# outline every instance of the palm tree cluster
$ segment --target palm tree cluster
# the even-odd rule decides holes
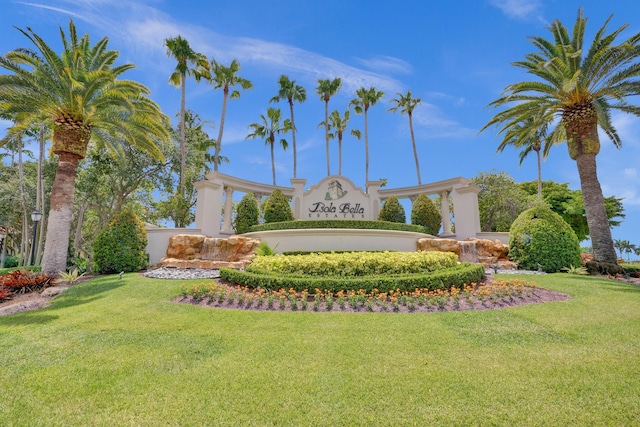
[[[533,76],[534,80],[511,84],[505,88],[504,94],[489,105],[495,107],[507,107],[495,115],[482,130],[495,125],[503,138],[499,151],[509,144],[538,152],[543,141],[545,155],[553,144],[566,142],[570,157],[576,162],[580,180],[586,214],[595,260],[604,263],[616,263],[617,260],[606,212],[603,193],[597,176],[596,157],[600,150],[598,128],[602,129],[616,147],[621,147],[621,140],[612,122],[611,112],[615,110],[640,116],[640,107],[630,104],[628,100],[640,92],[640,32],[617,44],[616,40],[628,25],[624,25],[607,34],[607,27],[611,17],[596,31],[590,46],[585,46],[585,32],[587,20],[581,7],[571,33],[558,19],[548,26],[552,38],[530,37],[537,52],[526,55],[524,60],[513,63]]]
[[[632,253],[640,257],[640,245],[633,244],[628,240],[615,239],[614,243],[614,247],[618,250],[620,254],[620,258],[624,257],[623,256],[623,251],[627,256],[627,260],[630,261],[630,256]]]

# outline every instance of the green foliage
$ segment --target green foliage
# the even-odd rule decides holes
[[[99,235],[94,244],[94,260],[96,272],[103,273],[136,272],[146,267],[148,263],[148,257],[146,253],[147,240],[145,227],[132,210],[125,209],[111,220],[109,224]]]
[[[325,291],[335,292],[349,290],[361,290],[365,292],[372,292],[376,289],[381,292],[399,291],[413,291],[417,288],[422,289],[436,290],[440,289],[445,290],[452,287],[461,288],[467,284],[480,281],[484,276],[484,269],[483,265],[463,263],[447,269],[429,273],[406,274],[385,274],[347,277],[333,276],[318,276],[300,275],[266,272],[241,271],[228,268],[221,268],[220,273],[222,278],[230,282],[254,288],[258,287],[270,290],[285,289],[292,289],[296,291],[313,290],[317,289]]]
[[[505,172],[493,172],[481,172],[475,177],[471,179],[471,182],[479,186],[481,190],[478,195],[479,212],[482,231],[491,232],[508,232],[514,220],[526,209],[532,206],[536,196],[531,196],[519,187],[513,179]]]
[[[266,223],[271,223],[294,220],[294,216],[288,200],[280,190],[276,189],[270,196],[265,204],[264,211],[264,219]]]
[[[562,271],[570,274],[581,275],[587,275],[589,274],[587,268],[582,266],[577,266],[571,265],[568,267],[564,267],[560,270]]]
[[[550,206],[551,210],[560,215],[572,228],[580,241],[586,240],[589,235],[589,230],[585,213],[582,191],[578,190],[571,190],[568,183],[557,183],[553,181],[542,181],[542,190],[543,200]],[[605,198],[605,207],[610,227],[620,226],[622,220],[625,216],[621,198],[613,196]],[[527,193],[532,196],[537,195],[537,181],[530,181],[516,184]]]
[[[261,241],[255,250],[256,255],[261,256],[271,256],[276,255],[276,253],[275,248],[271,248],[268,244],[267,242]],[[277,244],[276,247],[277,249]]]
[[[442,216],[435,203],[426,194],[420,194],[413,203],[411,214],[411,224],[419,225],[425,227],[427,233],[433,235],[437,235],[440,229],[442,221]]]
[[[60,272],[59,275],[61,277],[62,281],[71,285],[76,284],[80,278],[81,278],[86,275],[86,272],[80,273],[76,267],[68,272]]]
[[[234,228],[237,234],[242,234],[250,231],[251,227],[259,223],[259,209],[257,201],[253,193],[246,193],[243,197],[237,207],[236,211],[236,215],[234,219]]]
[[[7,268],[13,268],[18,266],[20,261],[19,257],[14,255],[6,255],[4,261],[4,267]]]
[[[262,224],[252,227],[251,231],[287,230],[290,229],[333,229],[337,228],[354,229],[373,229],[392,230],[425,233],[424,227],[410,224],[371,220],[296,220],[267,224]]]
[[[512,224],[509,239],[509,257],[523,269],[536,270],[540,268],[546,272],[555,272],[572,265],[581,265],[580,249],[578,239],[569,225],[557,214],[544,204],[540,204],[523,212]]]
[[[333,276],[350,277],[383,274],[406,274],[432,272],[456,266],[458,259],[455,254],[443,252],[366,252],[358,251],[356,252],[332,253],[314,253],[306,255],[297,255],[257,258],[247,267],[247,271],[256,272],[291,274],[302,274],[312,276]]]
[[[406,223],[406,217],[404,209],[398,200],[396,196],[390,196],[385,202],[380,211],[378,216],[378,220],[385,221],[400,223]]]

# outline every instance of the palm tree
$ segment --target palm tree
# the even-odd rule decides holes
[[[51,193],[49,218],[42,267],[43,273],[56,274],[66,269],[77,163],[86,155],[89,142],[93,140],[117,151],[122,151],[116,144],[125,141],[151,153],[158,158],[164,158],[153,140],[167,140],[169,120],[149,97],[150,89],[139,83],[118,78],[125,72],[133,68],[132,64],[113,66],[119,55],[118,51],[107,49],[108,38],[104,38],[92,47],[87,33],[79,38],[72,20],[70,20],[68,37],[60,27],[63,49],[59,56],[32,29],[20,30],[35,46],[37,50],[19,49],[9,52],[0,58],[0,65],[12,73],[0,76],[0,109],[10,114],[24,113],[26,119],[17,125],[29,128],[46,116],[48,126],[53,127],[53,152],[58,155],[58,164]]]
[[[336,95],[339,90],[340,90],[342,83],[340,78],[334,78],[333,80],[327,79],[318,79],[317,81],[318,85],[316,89],[316,93],[325,104],[325,138],[326,146],[327,168],[327,176],[331,175],[330,168],[329,134],[329,119],[328,104],[331,97]]]
[[[421,98],[413,98],[410,90],[408,90],[406,94],[397,93],[398,97],[390,100],[390,103],[396,104],[387,110],[395,112],[400,109],[401,114],[407,114],[409,119],[409,125],[416,168],[418,181],[418,185],[421,185],[421,180],[419,163],[413,127],[412,120],[412,114],[415,107],[421,103]]]
[[[306,91],[304,87],[295,84],[295,80],[291,81],[287,75],[281,75],[279,79],[279,88],[278,95],[273,97],[269,102],[278,102],[282,99],[287,99],[290,109],[290,117],[292,129],[293,155],[293,177],[297,179],[297,152],[296,137],[297,129],[295,125],[293,105],[295,101],[302,103],[306,100]]]
[[[545,149],[542,154],[546,160],[548,155],[549,149],[553,144],[551,138],[547,138],[547,131],[548,123],[543,123],[537,126],[534,122],[536,118],[528,117],[524,122],[516,124],[506,131],[503,140],[495,152],[502,152],[508,145],[512,145],[516,148],[523,148],[519,155],[521,166],[525,158],[533,151],[536,153],[537,161],[537,189],[538,201],[542,201],[542,187],[541,164],[541,151],[543,147],[543,141],[545,144]]]
[[[339,162],[339,168],[338,175],[342,175],[342,142],[344,133],[347,129],[350,118],[350,111],[346,109],[344,116],[340,116],[339,110],[334,110],[329,117],[329,128],[336,131],[328,134],[330,139],[338,138]],[[359,139],[361,138],[361,132],[356,129],[351,130],[351,135]],[[325,122],[321,122],[320,126],[326,126]]]
[[[184,125],[185,117],[186,100],[185,96],[186,92],[186,76],[195,76],[195,69],[189,66],[206,64],[206,56],[195,52],[189,45],[187,40],[178,35],[177,37],[164,39],[164,43],[167,49],[167,55],[175,59],[177,62],[176,68],[169,78],[169,83],[176,87],[180,87],[181,91],[181,100],[179,126],[180,126],[180,141],[181,163],[179,187],[181,193],[184,192],[184,179],[186,164],[185,123]]]
[[[615,109],[640,116],[640,108],[627,102],[627,98],[640,93],[640,67],[636,61],[640,56],[640,32],[619,44],[614,46],[615,39],[629,25],[625,25],[605,35],[611,16],[595,34],[590,47],[583,46],[586,21],[581,7],[571,34],[559,20],[553,21],[549,27],[553,39],[549,40],[539,37],[532,37],[531,42],[540,51],[526,55],[525,60],[514,63],[536,77],[536,81],[515,83],[506,87],[504,94],[489,105],[494,107],[512,105],[495,115],[482,130],[493,125],[501,125],[497,133],[505,133],[505,137],[512,128],[532,117],[536,118],[534,125],[559,123],[552,133],[565,132],[569,155],[577,163],[585,209],[595,260],[604,263],[613,263],[617,261],[601,187],[597,177],[596,156],[600,152],[599,125],[617,147],[621,147],[621,140],[611,121],[611,111]],[[521,131],[530,133],[526,127]]]
[[[351,101],[349,105],[354,107],[355,114],[364,114],[364,125],[365,147],[366,162],[365,166],[365,183],[368,182],[369,162],[368,128],[368,111],[371,106],[373,106],[384,96],[384,92],[378,90],[373,86],[368,89],[362,87],[356,91],[356,97]]]
[[[245,90],[250,89],[253,85],[250,81],[237,75],[240,69],[240,65],[237,59],[233,59],[229,66],[224,66],[213,59],[204,67],[200,67],[197,78],[205,78],[209,84],[213,85],[214,90],[222,88],[223,92],[223,102],[218,137],[215,144],[214,161],[214,171],[217,171],[220,161],[220,157],[226,112],[228,99],[235,99],[240,97],[240,90],[234,90],[230,92],[230,88],[238,85]]]
[[[284,134],[292,129],[291,121],[289,119],[285,119],[283,123],[280,123],[281,117],[281,110],[270,106],[267,112],[267,118],[261,113],[261,123],[253,123],[249,125],[249,128],[253,130],[245,139],[254,138],[264,138],[265,144],[270,146],[273,183],[274,187],[276,184],[275,159],[274,153],[275,137],[279,134]],[[279,141],[284,151],[288,146],[288,142],[283,138]]]

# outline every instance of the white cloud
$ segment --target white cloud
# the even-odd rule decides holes
[[[447,117],[445,113],[437,106],[423,101],[414,111],[413,116],[417,132],[421,132],[425,136],[431,138],[468,138],[476,136],[477,130],[467,128],[458,122]]]
[[[388,56],[380,55],[369,59],[357,58],[357,61],[365,67],[375,71],[402,74],[411,74],[414,68],[407,62],[398,58]]]
[[[489,3],[498,8],[506,15],[511,18],[521,19],[528,19],[532,17],[540,18],[541,1],[537,0],[489,0]]]

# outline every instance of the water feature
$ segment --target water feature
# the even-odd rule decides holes
[[[477,250],[475,241],[459,241],[460,249],[460,261],[463,262],[477,263]]]

